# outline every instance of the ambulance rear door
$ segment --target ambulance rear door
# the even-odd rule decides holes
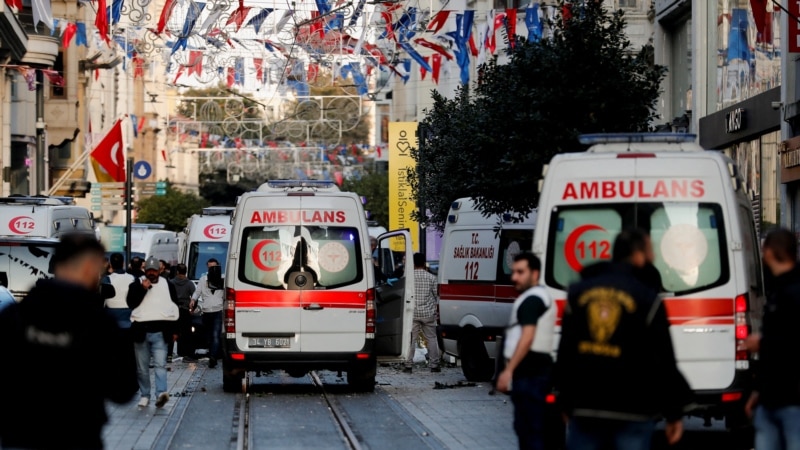
[[[415,289],[413,259],[413,248],[410,231],[406,230],[398,230],[386,233],[378,237],[378,249],[390,249],[390,252],[380,251],[378,264],[381,268],[391,263],[396,269],[388,282],[378,285],[376,297],[376,330],[375,351],[380,356],[397,358],[407,356],[412,339],[410,335],[413,319]]]

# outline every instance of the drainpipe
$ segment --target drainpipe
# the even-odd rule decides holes
[[[46,154],[47,153],[45,132],[44,111],[44,76],[41,70],[36,70],[36,115],[37,119],[36,124],[36,147],[35,170],[35,188],[34,193],[37,195],[47,193],[47,187],[46,176],[50,174],[47,165],[49,158]]]

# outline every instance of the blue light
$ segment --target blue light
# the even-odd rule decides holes
[[[696,138],[696,134],[680,133],[600,133],[596,134],[584,134],[579,136],[579,142],[584,145],[606,144],[617,143],[688,143],[695,142]]]
[[[352,241],[354,241],[354,235],[351,233],[349,236],[349,240]]]

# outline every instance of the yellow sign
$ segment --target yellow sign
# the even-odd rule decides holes
[[[412,190],[407,177],[408,170],[416,167],[416,162],[411,155],[411,149],[417,147],[416,133],[417,127],[417,122],[389,122],[388,154],[389,160],[389,215],[390,229],[409,229],[412,240],[412,247],[415,252],[419,251],[419,223],[412,218],[412,214],[416,209],[415,203],[412,199]],[[405,251],[403,239],[392,240],[392,249],[396,251]]]

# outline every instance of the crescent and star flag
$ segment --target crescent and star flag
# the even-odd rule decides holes
[[[123,139],[122,122],[119,118],[90,154],[93,161],[96,176],[99,182],[126,182],[126,177],[125,163],[126,161],[126,153]]]

